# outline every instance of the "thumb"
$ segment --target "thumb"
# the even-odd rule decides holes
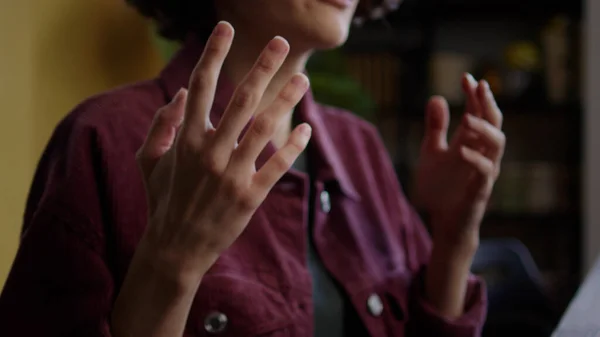
[[[171,102],[157,111],[150,128],[144,143],[137,153],[137,160],[145,179],[149,177],[159,159],[170,149],[174,142],[176,137],[177,131],[183,120],[185,108],[185,103],[187,95],[187,90],[181,88]]]
[[[450,116],[449,115],[449,109],[447,101],[442,97],[436,96],[431,99],[427,105],[426,114],[425,132],[422,147],[423,150],[444,150],[448,148],[447,137]]]

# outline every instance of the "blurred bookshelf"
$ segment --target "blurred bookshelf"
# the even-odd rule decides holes
[[[537,20],[545,21],[549,17],[556,14],[566,14],[574,18],[580,18],[582,9],[582,1],[547,0],[543,2],[543,5],[538,1],[504,0],[488,0],[484,1],[470,0],[432,0],[423,5],[431,13],[438,18],[449,19],[461,19],[486,18],[484,19],[496,18],[504,20],[518,19]]]
[[[357,82],[376,108],[373,114],[364,116],[378,126],[397,168],[398,175],[406,191],[410,191],[411,177],[417,158],[422,135],[426,101],[432,94],[440,94],[449,100],[452,119],[455,123],[465,111],[460,82],[460,75],[466,71],[489,81],[504,113],[504,129],[508,142],[503,166],[482,231],[483,238],[514,237],[525,243],[544,275],[559,310],[563,311],[580,283],[581,265],[581,177],[582,146],[581,61],[581,1],[547,0],[542,6],[534,0],[406,0],[398,11],[381,20],[353,28],[343,52],[348,76]]]

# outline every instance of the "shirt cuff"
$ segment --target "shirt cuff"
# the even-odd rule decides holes
[[[413,299],[411,304],[414,323],[414,328],[419,336],[462,337],[480,337],[486,315],[487,299],[484,282],[471,274],[468,280],[468,286],[466,294],[464,312],[461,317],[454,319],[449,319],[445,318],[429,303],[425,297],[424,280],[425,268],[423,268],[416,279],[414,285],[417,289],[412,293],[417,295]]]

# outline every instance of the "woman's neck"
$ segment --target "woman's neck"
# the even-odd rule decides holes
[[[255,36],[246,36],[242,30],[236,30],[236,35],[224,65],[223,70],[236,87],[241,82],[252,67],[263,49],[270,39],[262,41]],[[285,61],[270,83],[265,92],[256,113],[257,114],[264,110],[276,97],[285,84],[294,74],[304,71],[310,52],[300,52],[291,45],[289,54]],[[279,147],[284,144],[291,131],[292,117],[289,113],[289,120],[285,121],[286,127],[282,127],[273,139],[274,144]]]
[[[249,40],[236,31],[236,36],[224,65],[223,70],[236,87],[241,82],[252,67],[260,54],[269,41],[268,39],[263,41]],[[304,71],[309,56],[308,52],[300,53],[294,50],[294,46],[291,44],[289,54],[282,66],[272,79],[263,96],[258,112],[260,112],[270,104],[285,84],[294,74]]]

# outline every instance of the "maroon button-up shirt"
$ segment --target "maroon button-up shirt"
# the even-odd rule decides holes
[[[72,336],[79,337],[110,336],[110,312],[147,221],[144,189],[134,156],[144,139],[155,111],[169,101],[180,87],[186,86],[190,73],[201,52],[200,44],[192,43],[183,48],[157,79],[118,89],[89,99],[80,105],[59,124],[42,157],[32,185],[27,205],[21,242],[14,264],[0,299],[0,336],[28,337]],[[299,118],[312,126],[311,161],[315,169],[316,195],[327,189],[332,207],[326,212],[317,204],[314,219],[314,244],[328,270],[342,287],[370,336],[448,336],[465,337],[479,335],[485,314],[485,297],[482,284],[471,277],[463,317],[453,321],[445,320],[424,300],[422,288],[423,271],[428,261],[431,245],[430,239],[418,216],[405,198],[397,181],[393,167],[374,127],[347,112],[316,104],[309,92],[296,110]],[[308,175],[291,169],[273,189],[244,232],[220,258],[203,279],[191,310],[186,328],[185,337],[208,335],[204,321],[215,312],[224,314],[228,320],[220,336],[309,337],[313,330],[311,277],[307,267]],[[216,125],[233,91],[232,86],[221,78],[211,116]],[[258,167],[274,152],[270,144],[258,159]]]

